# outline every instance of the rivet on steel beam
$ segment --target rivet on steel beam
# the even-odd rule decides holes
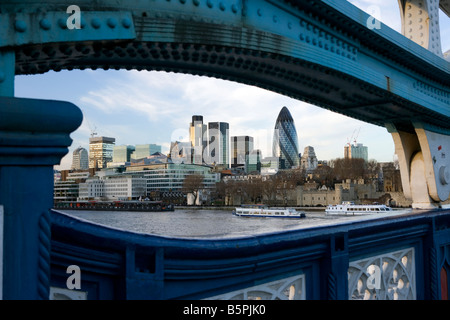
[[[91,24],[94,29],[99,29],[101,26],[101,20],[98,18],[94,18],[91,20]]]
[[[49,30],[51,28],[51,24],[49,20],[44,18],[45,19],[41,19],[39,25],[40,23],[40,27],[45,30]]]
[[[117,20],[114,18],[108,18],[107,23],[110,28],[115,28],[117,25]]]
[[[15,23],[15,30],[19,32],[24,32],[26,30],[27,26],[26,22],[22,20],[16,20]]]
[[[61,29],[67,29],[67,21],[64,19],[60,18],[59,20],[58,18],[58,24]]]
[[[131,27],[132,23],[130,19],[128,18],[124,18],[123,17],[122,22],[123,27],[127,29]]]

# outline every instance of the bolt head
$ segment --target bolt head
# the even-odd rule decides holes
[[[446,185],[450,183],[450,169],[446,166],[441,166],[439,170],[439,175],[440,181],[442,185]]]

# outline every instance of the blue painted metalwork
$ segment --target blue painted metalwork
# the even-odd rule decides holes
[[[220,240],[198,240],[176,239],[132,233],[89,223],[52,210],[52,251],[51,255],[52,271],[51,286],[65,287],[67,266],[73,264],[79,265],[82,271],[82,291],[88,291],[88,299],[201,299],[298,274],[306,274],[306,299],[348,299],[348,289],[347,276],[349,261],[409,247],[415,248],[416,291],[418,299],[439,298],[440,286],[438,274],[445,257],[444,253],[450,246],[450,211],[414,213],[402,216],[358,222],[243,238]]]
[[[84,68],[159,70],[190,73],[228,79],[265,88],[374,124],[414,133],[417,126],[450,136],[450,64],[383,25],[378,29],[366,28],[369,16],[345,1],[322,0],[300,1],[289,0],[201,1],[77,0],[80,11],[80,28],[68,28],[70,1],[3,0],[0,7],[0,103],[0,204],[4,206],[5,230],[3,298],[8,299],[34,299],[48,297],[50,269],[52,286],[64,287],[67,265],[77,264],[83,269],[83,287],[90,299],[135,298],[203,298],[300,273],[306,274],[306,297],[312,299],[348,299],[347,273],[350,260],[411,246],[416,253],[417,299],[436,299],[440,296],[439,268],[448,261],[449,231],[449,212],[437,212],[396,218],[225,241],[183,240],[140,235],[113,230],[79,221],[53,211],[51,233],[48,211],[52,204],[52,166],[58,163],[71,143],[69,134],[81,124],[81,112],[73,105],[61,102],[14,98],[14,75],[19,74],[36,74],[54,70]]]
[[[75,106],[68,102],[0,97],[0,202],[4,207],[4,227],[3,234],[4,248],[3,275],[3,299],[27,299],[48,298],[48,291],[50,271],[50,217],[49,210],[53,203],[51,191],[53,187],[53,168],[67,152],[72,141],[69,134],[81,124],[82,116],[81,111]]]
[[[96,68],[119,68],[184,72],[229,79],[270,89],[349,116],[382,126],[391,122],[400,130],[408,132],[415,131],[410,120],[417,119],[441,132],[449,132],[450,114],[449,63],[394,31],[384,25],[379,30],[367,28],[368,15],[345,1],[272,1],[252,0],[231,2],[215,1],[155,1],[150,4],[138,1],[102,1],[92,5],[91,1],[77,1],[81,11],[82,29],[67,30],[60,17],[71,3],[62,1],[46,1],[45,8],[33,1],[18,1],[8,0],[0,5],[3,15],[18,17],[13,21],[5,18],[2,28],[6,43],[13,47],[16,57],[16,74],[42,73],[50,70]]]

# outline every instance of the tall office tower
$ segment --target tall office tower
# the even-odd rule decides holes
[[[139,159],[146,158],[157,152],[161,152],[161,147],[160,145],[152,144],[144,144],[140,145],[135,145],[135,150],[132,154],[131,158],[134,159]]]
[[[231,167],[234,168],[242,166],[246,171],[249,161],[249,155],[252,150],[253,152],[253,137],[247,136],[232,136],[231,139]]]
[[[199,115],[194,115],[190,124],[190,131],[189,129],[190,141],[193,149],[192,152],[192,162],[195,164],[203,164],[203,156],[207,143],[207,138],[206,134],[207,128],[206,124],[203,124],[203,116]]]
[[[79,147],[73,152],[73,156],[71,169],[74,170],[85,170],[89,168],[89,164],[88,153],[86,149],[81,147]]]
[[[275,126],[273,140],[273,156],[279,158],[279,169],[289,169],[300,166],[300,162],[298,149],[298,139],[294,121],[287,107],[283,107],[278,116]]]
[[[132,153],[135,151],[135,147],[131,145],[123,145],[121,146],[114,146],[113,149],[113,162],[117,163],[126,162],[130,162]]]
[[[310,146],[306,146],[308,147],[305,147],[304,152],[301,158],[301,168],[305,170],[308,174],[315,170],[318,166],[318,160],[315,153],[314,148]]]
[[[106,168],[108,162],[112,162],[113,158],[113,149],[115,141],[115,138],[103,137],[93,137],[89,139],[89,168],[93,168],[97,169]]]
[[[344,147],[344,158],[350,158],[354,159],[358,158],[363,159],[367,162],[368,162],[368,147],[360,143],[356,143],[358,144],[348,145]]]
[[[350,144],[346,144],[348,145],[344,146],[344,157],[345,159],[350,158],[351,158],[351,146]]]
[[[207,154],[207,159],[204,159],[206,163],[211,164],[222,165],[227,168],[229,167],[229,124],[224,122],[208,122],[208,134],[209,140]]]
[[[249,157],[248,165],[246,169],[247,171],[247,173],[261,173],[261,150],[257,149],[250,152]]]

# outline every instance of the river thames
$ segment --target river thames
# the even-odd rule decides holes
[[[72,216],[110,227],[139,233],[178,238],[232,238],[243,237],[323,226],[333,224],[345,223],[350,221],[372,219],[404,213],[399,211],[387,214],[380,214],[369,216],[352,216],[348,217],[338,216],[326,216],[324,210],[318,211],[309,211],[305,210],[306,218],[297,219],[253,217],[249,218],[233,216],[231,210],[177,209],[172,212],[142,212],[120,211],[94,211],[72,210],[59,210]]]

